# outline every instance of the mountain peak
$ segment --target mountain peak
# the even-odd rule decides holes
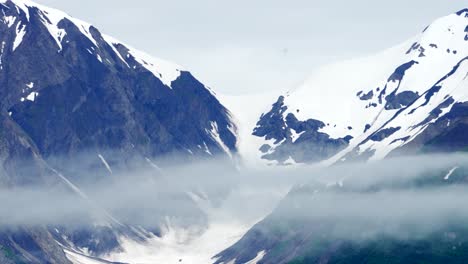
[[[427,133],[440,133],[433,124],[451,126],[460,116],[452,114],[452,122],[447,121],[445,114],[450,113],[451,109],[458,109],[466,100],[466,81],[468,45],[468,9],[464,10],[439,18],[432,23],[421,33],[404,43],[374,56],[326,66],[318,71],[302,85],[285,95],[279,116],[265,113],[259,121],[257,130],[267,130],[257,136],[265,139],[257,149],[262,159],[285,164],[291,156],[295,162],[309,163],[321,160],[328,164],[346,160],[363,159],[382,159],[397,149],[410,148],[422,148],[423,143],[415,147],[413,142],[426,142],[417,136]],[[320,127],[314,126],[318,121],[324,124]],[[319,151],[326,152],[317,158]],[[273,104],[272,111],[276,109]]]
[[[125,141],[130,146],[140,146],[153,156],[160,152],[179,151],[195,155],[199,153],[209,155],[228,152],[234,149],[235,136],[228,130],[233,126],[226,110],[206,87],[188,72],[177,64],[153,57],[100,32],[97,28],[88,23],[70,16],[59,10],[40,5],[28,0],[0,0],[0,81],[7,81],[4,85],[7,101],[2,104],[2,110],[19,123],[30,128],[29,121],[34,126],[37,122],[25,116],[29,111],[46,113],[44,118],[56,110],[48,108],[66,101],[71,101],[66,105],[75,105],[70,109],[66,106],[63,111],[70,115],[91,111],[95,115],[115,120],[118,129],[111,129],[118,139],[112,147],[119,146]],[[146,116],[143,120],[154,123],[141,128],[142,120],[135,120],[135,112]],[[82,144],[85,149],[90,139],[83,139],[89,135],[78,133],[76,142],[87,142]],[[95,123],[90,122],[90,133],[103,133]],[[193,118],[193,113],[205,121],[188,124],[184,122]],[[141,142],[145,141],[153,141],[156,147],[150,148]],[[52,153],[53,151],[42,145],[44,152]],[[181,135],[180,131],[193,131],[198,134],[185,133]],[[182,126],[193,126],[197,128],[180,129]],[[140,142],[134,142],[134,138],[142,138]],[[179,116],[175,120],[171,120],[171,116]],[[102,126],[107,124],[101,119]],[[97,141],[91,144],[103,144]],[[133,130],[129,133],[129,125]]]
[[[184,71],[183,67],[171,62],[151,56],[109,36],[102,34],[93,26],[89,23],[73,17],[60,10],[41,5],[29,0],[0,0],[0,9],[2,10],[0,23],[2,22],[9,28],[14,31],[16,36],[12,48],[13,53],[22,43],[24,38],[32,26],[31,21],[38,22],[45,26],[50,35],[54,40],[57,46],[57,53],[63,52],[64,47],[84,36],[88,44],[84,48],[95,55],[97,59],[103,63],[102,59],[106,55],[100,53],[104,48],[99,45],[109,45],[117,57],[129,68],[136,67],[135,62],[142,65],[146,69],[151,72],[168,87],[171,88],[171,83],[179,77],[181,71]],[[69,30],[73,31],[79,29],[80,35],[70,34]],[[102,39],[104,43],[100,43]]]
[[[443,55],[448,56],[457,54],[466,49],[468,38],[468,16],[462,16],[458,14],[462,11],[437,19],[427,27],[425,28],[423,32],[407,53],[416,55],[420,58]]]

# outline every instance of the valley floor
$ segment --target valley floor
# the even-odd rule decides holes
[[[285,196],[288,188],[287,187],[275,190],[243,190],[235,192],[218,208],[213,208],[205,201],[201,199],[198,202],[200,207],[204,209],[208,216],[210,222],[206,230],[197,234],[191,230],[176,228],[172,227],[169,220],[166,233],[162,238],[154,237],[144,244],[129,240],[122,240],[123,252],[111,254],[104,259],[115,262],[150,264],[158,263],[171,264],[181,263],[196,264],[205,264],[214,262],[213,256],[237,242],[251,227],[270,213],[274,208],[281,198]],[[88,263],[74,255],[71,255],[76,264],[96,264],[90,259]],[[249,264],[253,264],[261,259],[261,254]]]

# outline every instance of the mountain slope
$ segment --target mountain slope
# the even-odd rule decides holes
[[[0,6],[4,15],[1,26],[3,47],[1,56],[2,64],[0,74],[5,99],[2,107],[32,138],[44,156],[65,155],[85,149],[96,148],[103,149],[107,148],[143,153],[149,157],[175,152],[205,155],[235,151],[234,128],[228,113],[207,88],[186,71],[174,64],[150,57],[102,34],[93,26],[72,18],[59,11],[43,7],[28,1],[6,1]]]
[[[247,263],[260,255],[259,264],[280,263],[438,263],[466,263],[466,254],[467,236],[465,206],[462,201],[458,202],[455,198],[466,194],[467,167],[462,166],[449,172],[449,168],[433,170],[419,170],[420,174],[386,181],[379,172],[364,177],[382,178],[363,188],[357,183],[364,178],[356,171],[352,172],[352,177],[343,171],[339,174],[327,175],[345,178],[336,184],[322,184],[312,180],[308,183],[294,188],[270,215],[250,229],[248,233],[234,245],[219,254],[216,263]],[[444,191],[451,192],[455,190],[461,191],[455,195],[449,195],[449,199],[445,199]],[[404,174],[403,169],[392,171]],[[367,171],[362,167],[358,167],[360,172]],[[387,171],[387,176],[393,176],[391,171]],[[331,172],[336,174],[340,169]],[[353,171],[352,167],[346,169]],[[394,163],[393,166],[402,164]],[[402,159],[397,162],[406,161]]]
[[[145,235],[133,227],[120,222],[88,198],[82,184],[107,179],[118,180],[120,175],[137,167],[151,168],[156,174],[160,173],[160,167],[176,156],[179,162],[201,159],[221,158],[231,160],[237,153],[236,127],[228,110],[218,101],[213,92],[180,66],[152,57],[106,35],[91,25],[70,16],[58,10],[46,7],[27,0],[0,0],[0,132],[1,153],[0,166],[0,188],[34,187],[39,186],[54,189],[66,190],[83,200],[90,208],[90,226],[76,228],[54,226],[1,230],[0,235],[1,244],[0,259],[16,263],[68,263],[63,248],[75,253],[98,256],[120,248],[118,236],[125,236],[130,239],[144,239]],[[198,220],[203,221],[204,216],[187,194],[182,194],[180,199],[187,202]],[[159,224],[156,220],[153,226],[146,227],[159,236]],[[91,223],[95,214],[105,220],[101,223]],[[177,209],[166,213],[178,215]]]
[[[282,95],[273,106],[270,111],[263,114],[252,134],[265,140],[263,145],[256,146],[263,159],[282,164],[323,162],[328,165],[342,160],[369,159],[381,159],[396,151],[405,151],[418,152],[442,130],[434,127],[445,125],[444,132],[460,129],[459,122],[463,123],[459,110],[468,95],[467,89],[468,23],[468,10],[463,10],[437,20],[414,38],[398,46],[371,57],[330,65],[319,70],[301,86]],[[457,142],[461,149],[466,146],[466,142]],[[451,123],[447,118],[451,114]]]
[[[257,146],[263,158],[274,164],[317,163],[332,165],[325,170],[325,182],[315,179],[293,188],[273,212],[255,226],[234,245],[217,255],[217,263],[247,263],[254,259],[258,263],[466,263],[466,220],[463,201],[457,208],[457,195],[445,201],[441,191],[448,186],[456,186],[466,193],[467,168],[466,159],[436,168],[429,165],[445,159],[450,160],[450,155],[429,157],[422,163],[424,168],[418,171],[412,159],[394,160],[389,166],[379,167],[378,162],[354,167],[340,162],[362,160],[376,160],[403,155],[437,152],[450,153],[467,150],[468,86],[468,8],[434,21],[419,35],[405,43],[375,56],[333,65],[321,69],[303,85],[282,95],[272,106],[270,111],[263,114],[252,133],[264,141]],[[430,202],[430,197],[440,199],[442,208],[451,212],[447,218],[437,215],[436,202]],[[417,222],[401,222],[399,216],[411,216],[415,211]],[[404,194],[394,190],[410,191],[410,200],[400,200]],[[421,201],[408,210],[405,203],[411,204],[412,199]],[[378,193],[387,203],[382,205],[375,201]],[[360,184],[364,185],[357,196],[351,195]],[[365,195],[364,202],[360,204],[359,195]],[[427,223],[434,224],[420,233]],[[361,177],[370,177],[372,185]],[[327,199],[336,195],[344,199]],[[421,199],[424,191],[431,194]],[[416,174],[408,178],[408,170]],[[436,213],[426,217],[426,212]],[[405,231],[393,233],[401,228]],[[378,169],[372,171],[372,164]],[[373,173],[364,172],[369,168]]]

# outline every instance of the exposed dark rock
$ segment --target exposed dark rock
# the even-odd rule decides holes
[[[393,151],[390,156],[396,156],[406,154],[449,152],[466,151],[468,148],[468,137],[466,137],[468,130],[468,103],[455,103],[447,114],[439,118],[436,122],[429,124],[427,128],[414,139],[406,144],[402,147]],[[435,110],[435,115],[439,111],[437,107]]]
[[[379,104],[382,104],[383,97],[385,96],[387,87],[386,85],[384,88],[380,93],[378,97]]]
[[[288,114],[286,117],[286,125],[296,131],[296,133],[300,133],[306,131],[314,130],[318,130],[321,128],[325,127],[325,124],[319,120],[309,119],[303,122],[299,121],[293,114]]]
[[[44,13],[36,8],[30,8],[30,22],[26,18],[24,12],[17,13],[12,2],[0,7],[6,15],[17,17],[16,23],[22,23],[28,26],[21,45],[13,52],[11,46],[16,33],[13,27],[0,23],[0,33],[6,44],[2,57],[4,61],[0,75],[0,87],[3,87],[1,107],[3,113],[9,112],[12,118],[32,141],[40,154],[47,159],[57,156],[73,159],[77,153],[92,152],[95,158],[98,153],[110,150],[120,153],[121,160],[131,159],[136,156],[152,157],[176,154],[182,158],[203,157],[208,158],[209,154],[205,150],[197,147],[206,145],[212,155],[223,155],[224,151],[210,134],[214,124],[223,143],[235,153],[236,138],[232,131],[233,125],[230,120],[229,113],[205,87],[188,72],[182,71],[177,79],[169,87],[140,64],[124,45],[116,44],[113,48],[93,26],[89,29],[96,43],[91,42],[69,19],[62,20],[58,25],[67,33],[62,41],[62,50],[57,52],[58,46],[42,22]],[[33,101],[23,99],[30,93],[37,93]],[[31,88],[25,86],[30,82],[35,85]],[[94,53],[89,52],[90,47]]]
[[[418,56],[419,57],[423,57],[427,56],[424,54],[425,50],[425,47],[424,49],[421,45],[421,47],[419,47],[418,51],[420,52]]]
[[[425,96],[425,100],[426,100],[422,106],[423,106],[427,105],[430,100],[434,94],[440,91],[441,87],[442,86],[435,85],[437,86],[434,86],[426,92],[424,98]]]
[[[418,98],[419,98],[419,94],[416,92],[408,91],[404,91],[400,93],[396,93],[396,90],[395,92],[385,97],[386,101],[385,109],[389,110],[400,109],[400,108],[409,106],[412,103]]]
[[[406,141],[412,137],[408,136],[406,137],[400,138],[393,140],[390,144],[390,145],[395,143],[399,141],[407,142]]]
[[[259,150],[263,153],[267,153],[271,148],[271,146],[267,144],[265,144],[261,146]]]
[[[253,132],[252,135],[259,137],[265,137],[266,140],[274,139],[276,145],[284,139],[288,137],[288,132],[285,128],[286,124],[283,118],[283,115],[287,108],[284,104],[284,97],[280,96],[275,104],[272,105],[272,109],[267,113],[262,115],[259,120],[256,127]]]
[[[410,47],[406,53],[407,54],[411,53],[411,51],[416,50],[420,47],[420,44],[418,42],[414,42],[411,47]]]
[[[360,100],[361,100],[365,101],[370,100],[372,99],[374,95],[373,90],[370,91],[366,94],[360,95],[360,96],[358,95]]]
[[[460,16],[463,15],[468,16],[468,8],[466,8],[461,10],[457,12],[455,13]]]
[[[413,65],[418,64],[418,62],[413,60],[412,61],[405,63],[398,67],[395,71],[388,79],[388,81],[401,81],[403,78],[407,70],[409,70]]]
[[[400,127],[390,127],[392,128],[388,128],[382,129],[370,136],[370,140],[379,142],[390,136],[402,128]]]
[[[368,131],[371,127],[371,125],[370,124],[366,124],[365,126],[364,133]]]
[[[376,104],[378,103],[370,103],[370,104],[366,106],[366,108],[375,107],[379,106]]]
[[[325,122],[313,119],[309,119],[305,121],[299,121],[291,112],[284,117],[288,107],[284,105],[284,97],[281,95],[276,103],[272,105],[272,109],[267,113],[262,115],[252,134],[259,137],[265,137],[266,140],[273,140],[279,145],[275,147],[274,151],[262,156],[262,158],[283,163],[291,157],[297,162],[302,163],[307,163],[320,161],[330,157],[346,147],[352,138],[350,136],[338,139],[332,139],[329,135],[318,131],[325,126]],[[292,136],[293,132],[302,134],[293,142]],[[267,147],[262,146],[260,150],[265,154]]]
[[[432,110],[427,118],[417,125],[416,126],[416,127],[424,125],[433,120],[439,117],[443,110],[443,109],[447,108],[452,105],[455,101],[452,97],[450,97],[448,98],[434,109]]]
[[[14,228],[16,229],[0,230],[0,260],[2,260],[2,256],[6,261],[1,263],[12,263],[16,264],[21,263],[41,264],[45,263],[66,264],[72,264],[66,257],[61,247],[54,241],[52,236],[47,231],[45,228]]]

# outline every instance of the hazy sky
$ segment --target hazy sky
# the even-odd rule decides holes
[[[318,65],[372,53],[395,45],[418,33],[434,19],[464,8],[463,1],[431,0],[394,0],[390,1],[360,0],[254,0],[221,1],[217,0],[79,0],[36,0],[37,2],[64,10],[71,15],[92,23],[102,31],[155,56],[173,61],[187,68],[206,84],[220,92],[233,94],[290,88],[295,86],[308,76]]]

